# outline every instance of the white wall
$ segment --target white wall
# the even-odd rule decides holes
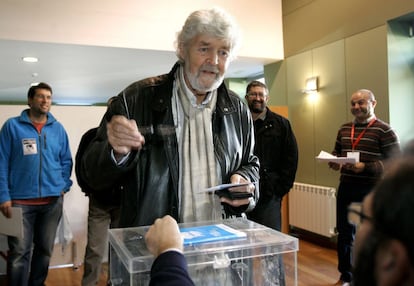
[[[115,1],[111,0],[87,0],[58,1],[52,0],[34,1],[16,0],[10,1],[0,0],[0,38],[6,39],[32,41],[130,48],[169,51],[174,51],[173,43],[175,39],[176,32],[180,30],[186,17],[195,10],[219,6],[226,10],[234,16],[243,32],[244,41],[239,54],[242,57],[265,58],[277,60],[283,59],[282,5],[280,0],[260,0],[257,4],[247,0],[229,0],[225,1],[213,0],[179,0],[175,1],[163,0],[142,1],[132,0]]]
[[[106,109],[104,106],[52,106],[51,112],[64,126],[69,137],[69,141],[73,159],[75,164],[74,158],[76,153],[79,142],[84,132],[93,127],[98,125]],[[88,199],[80,189],[77,183],[74,170],[72,176],[73,185],[70,191],[64,196],[64,208],[68,217],[73,232],[74,238],[77,241],[76,258],[75,264],[79,264],[83,262],[84,251],[86,243],[87,220],[88,210]],[[28,106],[20,105],[0,105],[0,127],[9,118],[19,115],[23,109],[28,108]],[[58,256],[59,249],[55,249],[55,256]],[[62,261],[62,259],[56,259],[56,261]],[[52,259],[52,265],[55,263]]]
[[[410,141],[414,139],[414,96],[414,39],[408,35],[409,27],[409,22],[403,23],[395,21],[390,21],[388,28],[388,37],[387,41],[388,61],[389,95],[390,94],[389,106],[390,112],[390,123],[399,135],[403,146]]]

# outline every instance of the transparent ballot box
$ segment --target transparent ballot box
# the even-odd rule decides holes
[[[297,285],[297,261],[298,239],[253,222],[244,218],[187,223],[178,224],[184,237],[184,254],[186,258],[190,275],[196,285],[289,285]],[[109,229],[110,257],[109,273],[111,285],[149,285],[150,271],[154,258],[147,249],[144,236],[149,226],[142,227]],[[203,233],[207,227],[207,234]],[[216,228],[220,228],[218,232]]]

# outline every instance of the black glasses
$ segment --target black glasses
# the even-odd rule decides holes
[[[372,221],[372,218],[368,216],[362,212],[362,204],[360,203],[352,203],[348,208],[348,221],[353,224],[357,226],[361,224],[364,220]]]

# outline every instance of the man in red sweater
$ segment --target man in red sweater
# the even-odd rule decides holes
[[[400,153],[400,143],[397,135],[389,125],[376,117],[374,110],[377,103],[373,92],[364,88],[353,93],[351,97],[351,112],[354,116],[354,120],[344,124],[339,129],[336,140],[335,147],[332,153],[339,157],[352,157],[356,158],[356,163],[340,165],[329,161],[329,167],[335,170],[340,170],[341,173],[337,196],[337,221],[338,241],[337,245],[338,261],[338,269],[341,275],[337,285],[349,285],[352,280],[352,249],[355,233],[355,225],[348,222],[347,214],[349,205],[354,202],[361,202],[365,196],[371,191],[378,180],[382,176],[385,161],[395,155]]]

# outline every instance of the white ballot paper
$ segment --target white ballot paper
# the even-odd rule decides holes
[[[338,157],[333,155],[329,153],[324,151],[320,151],[319,155],[315,157],[319,162],[332,162],[340,164],[350,163],[355,164],[357,161],[355,157]]]
[[[10,218],[6,218],[1,212],[0,215],[0,233],[6,235],[11,236],[15,236],[19,238],[23,238],[23,222],[22,209],[18,207],[12,207],[12,217]]]

